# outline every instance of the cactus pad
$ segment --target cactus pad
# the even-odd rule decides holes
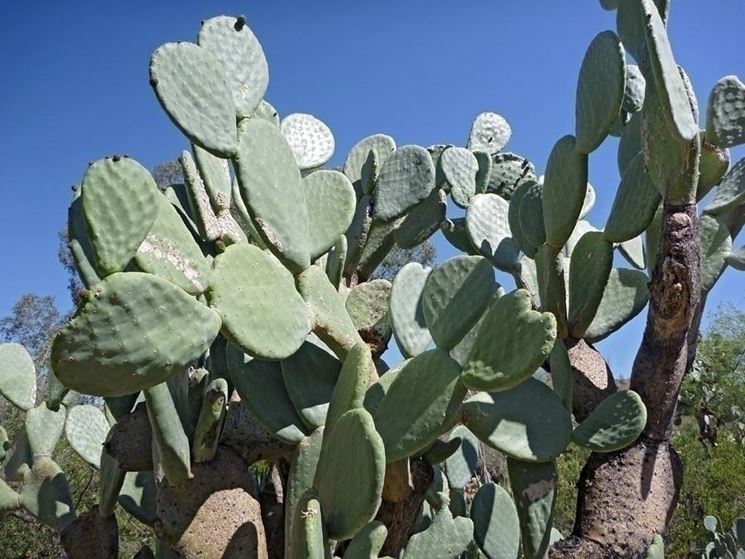
[[[705,214],[699,220],[700,267],[700,285],[703,292],[707,291],[714,285],[722,271],[724,263],[732,248],[732,240],[727,225],[722,221],[712,216]]]
[[[312,488],[321,451],[324,428],[319,428],[310,435],[301,440],[297,445],[295,454],[292,460],[287,481],[287,491],[285,505],[285,534],[289,535],[293,534],[293,526],[297,517],[297,509],[304,505],[303,496]],[[297,542],[291,537],[285,537],[285,558],[303,557],[298,550]]]
[[[391,283],[384,279],[378,279],[360,284],[350,291],[346,301],[346,309],[355,326],[363,340],[369,344],[375,353],[380,354],[386,346],[392,334],[388,306],[388,299],[391,288]]]
[[[343,556],[343,559],[377,559],[380,551],[387,537],[388,532],[386,527],[381,521],[372,521],[360,530],[350,542]]]
[[[500,152],[506,146],[510,139],[511,135],[511,128],[506,120],[502,116],[492,112],[485,112],[478,115],[473,122],[468,141],[468,149],[484,151],[493,154]]]
[[[645,427],[647,419],[647,410],[640,396],[632,390],[622,390],[612,394],[603,400],[580,425],[575,428],[572,437],[576,443],[595,452],[612,452],[625,447],[635,441]]]
[[[156,219],[158,208],[156,197],[158,193],[157,188],[149,172],[137,162],[127,157],[114,156],[94,162],[88,169],[83,180],[81,197],[90,240],[96,260],[96,269],[106,275],[122,270],[134,255]]]
[[[446,503],[440,509],[436,514],[431,525],[426,529],[411,536],[404,552],[403,559],[417,559],[421,558],[436,559],[458,559],[466,550],[473,538],[473,522],[468,518],[458,516],[454,518]]]
[[[295,113],[286,116],[281,122],[280,131],[287,141],[294,155],[298,167],[302,170],[312,169],[320,166],[327,162],[333,154],[335,147],[333,134],[327,125],[312,115],[301,113]]]
[[[530,181],[524,181],[515,191],[509,203],[508,217],[509,225],[512,235],[522,251],[528,256],[533,258],[537,250],[545,241],[545,232],[543,220],[542,193],[542,184]]]
[[[480,392],[467,400],[463,405],[463,423],[486,444],[516,459],[529,462],[544,462],[552,459],[565,450],[571,438],[572,428],[570,413],[547,385],[533,378],[529,378],[509,390],[492,393]]]
[[[176,404],[166,383],[162,383],[144,390],[148,415],[153,434],[153,442],[157,451],[158,460],[170,485],[179,485],[184,483],[192,477],[190,458],[190,445],[177,410]]]
[[[219,158],[195,144],[193,144],[194,159],[196,163],[199,173],[202,178],[214,212],[230,209],[232,182],[228,161],[225,159]]]
[[[480,487],[473,500],[471,507],[470,514],[474,527],[474,540],[488,559],[517,559],[520,545],[520,530],[518,517],[514,502],[507,492],[500,486],[494,483],[489,483]]]
[[[84,393],[105,396],[117,396],[134,393],[163,381],[173,373],[181,371],[208,349],[218,332],[221,322],[218,315],[169,282],[152,275],[140,273],[118,273],[110,276],[97,285],[71,322],[58,333],[52,348],[52,366],[58,379],[67,386]]]
[[[377,378],[377,372],[368,346],[364,344],[357,344],[349,353],[344,361],[331,397],[325,423],[327,429],[331,430],[339,417],[348,411],[354,409],[362,408],[369,381]]]
[[[100,460],[104,442],[109,431],[110,427],[103,413],[93,405],[75,405],[68,410],[65,426],[65,434],[70,445],[80,457],[96,469],[100,468]]]
[[[71,523],[75,516],[74,505],[68,484],[64,474],[58,465],[49,458],[42,458],[34,462],[33,467],[25,472],[22,487],[20,493],[20,504],[41,522],[59,532]]]
[[[532,302],[527,290],[519,289],[493,301],[485,315],[463,371],[462,380],[470,388],[478,390],[504,390],[518,384],[533,374],[549,355],[556,339],[556,321],[551,313],[541,313],[532,309]]]
[[[731,75],[720,79],[713,88],[709,96],[707,112],[706,133],[708,138],[718,146],[726,148],[745,143],[745,86],[737,76]]]
[[[229,340],[246,353],[265,359],[281,359],[295,353],[311,329],[306,304],[296,289],[291,274],[272,256],[249,244],[231,245],[215,258],[212,287],[208,293],[210,304],[223,318],[223,332]]]
[[[451,488],[460,489],[464,489],[476,474],[479,461],[479,447],[480,441],[469,429],[462,425],[458,425],[453,429],[449,435],[449,441],[460,440],[460,443],[456,451],[444,460],[443,469]]]
[[[592,343],[603,339],[620,328],[639,313],[646,305],[649,298],[647,284],[649,280],[646,274],[637,270],[621,269],[614,268],[610,272],[606,286],[595,316],[592,322],[585,333],[585,339]]]
[[[35,366],[31,357],[22,345],[15,343],[2,343],[0,347],[0,394],[22,411],[30,410],[36,403],[37,390]]]
[[[398,227],[394,230],[393,235],[396,244],[402,248],[412,249],[421,244],[438,231],[446,217],[447,205],[447,197],[444,190],[437,188],[431,192],[429,196],[408,212]]]
[[[152,54],[150,61],[150,82],[160,103],[175,125],[193,142],[218,156],[233,157],[237,152],[236,108],[229,79],[221,62],[210,50],[189,42],[165,43]]]
[[[354,215],[356,204],[355,192],[348,178],[340,172],[331,170],[319,170],[305,177],[302,182],[305,193],[309,223],[309,232],[308,245],[311,260],[315,260],[329,250],[350,225]]]
[[[443,151],[440,161],[444,175],[451,188],[451,195],[454,202],[459,206],[463,208],[467,208],[471,198],[476,192],[476,177],[479,171],[479,163],[474,154],[467,149],[459,147],[452,147]]]
[[[382,166],[387,158],[393,153],[396,148],[395,141],[390,136],[383,134],[376,134],[365,138],[353,146],[345,159],[343,167],[343,172],[355,186],[361,180],[363,167],[366,165],[370,152],[374,152],[376,161],[378,166]]]
[[[507,152],[495,154],[492,158],[492,167],[488,182],[485,191],[496,194],[507,200],[509,200],[516,189],[525,181],[538,181],[533,164],[522,156],[512,153]]]
[[[383,221],[387,221],[400,216],[428,196],[435,186],[435,169],[430,156],[426,149],[418,146],[405,146],[394,151],[382,166],[373,194],[374,200],[374,218]]]
[[[745,202],[745,158],[741,158],[727,173],[722,180],[720,185],[716,188],[713,200],[709,203],[705,209],[706,213],[714,215],[718,215],[726,212],[736,207]]]
[[[516,268],[519,257],[519,247],[513,238],[510,230],[508,218],[509,204],[501,197],[495,194],[488,193],[474,195],[466,212],[466,226],[471,243],[498,268],[503,271],[511,272]]]
[[[550,462],[535,464],[508,459],[507,463],[510,485],[520,521],[522,544],[523,552],[526,558],[535,559],[545,557],[552,540],[552,526],[556,501],[555,497],[558,483],[555,462]]]
[[[569,272],[569,304],[568,323],[570,335],[577,339],[582,338],[587,329],[591,324],[596,313],[604,292],[613,263],[613,244],[604,239],[604,234],[600,232],[588,232],[583,235],[577,243],[572,254]]]
[[[257,39],[245,22],[233,17],[219,16],[203,21],[199,32],[198,41],[199,46],[211,51],[224,67],[227,84],[235,105],[237,119],[250,117],[261,101],[268,87],[268,66],[263,50]]]
[[[389,300],[389,312],[395,338],[399,348],[405,357],[412,357],[424,351],[431,342],[432,338],[427,327],[423,310],[422,295],[425,283],[430,274],[431,270],[416,262],[410,262],[401,268],[393,280]]]

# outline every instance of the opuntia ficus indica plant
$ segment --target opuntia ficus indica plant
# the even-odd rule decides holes
[[[117,506],[154,530],[157,546],[138,557],[427,558],[662,557],[662,536],[675,508],[681,481],[681,463],[669,440],[680,383],[691,367],[705,298],[727,266],[745,269],[745,252],[731,247],[745,220],[745,159],[730,168],[728,148],[745,142],[745,86],[733,75],[715,83],[703,114],[666,37],[666,0],[602,0],[603,9],[617,10],[617,31],[603,31],[591,42],[579,69],[575,131],[555,141],[541,178],[528,158],[505,151],[512,129],[500,115],[488,111],[475,117],[466,145],[400,146],[385,133],[364,138],[351,149],[341,171],[321,169],[334,152],[334,139],[327,125],[309,114],[280,115],[264,98],[269,76],[264,52],[243,17],[216,17],[202,22],[196,42],[166,43],[150,59],[150,83],[163,109],[192,145],[180,157],[185,182],[158,189],[148,171],[130,157],[115,155],[89,164],[69,209],[69,246],[87,290],[75,314],[54,339],[51,362],[55,379],[44,401],[37,403],[33,363],[20,345],[0,345],[0,393],[26,414],[25,428],[2,448],[6,482],[0,482],[0,512],[21,508],[58,531],[70,558],[118,557]],[[619,136],[618,163],[621,179],[604,229],[585,221],[596,196],[588,181],[588,158],[610,134]],[[561,535],[552,526],[557,487],[556,458],[572,444],[592,450],[578,484],[577,518],[573,533]],[[594,346],[646,309],[648,322],[631,371],[631,390],[617,390],[613,373]],[[73,449],[101,474],[98,508],[77,513],[64,475],[52,456],[63,431]],[[391,281],[369,278],[393,247],[413,248],[437,232],[462,253],[430,269],[411,262]],[[502,486],[483,472],[483,445],[507,456],[507,482]],[[381,357],[393,337],[405,360],[391,367]],[[67,405],[75,392],[103,398],[104,405]],[[496,283],[495,267],[514,280],[514,286]],[[260,462],[270,473],[261,482],[250,468]],[[713,189],[709,202],[700,212],[696,204]],[[549,383],[535,376],[541,368],[551,374]]]

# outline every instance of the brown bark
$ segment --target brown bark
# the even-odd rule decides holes
[[[104,518],[99,513],[98,507],[94,506],[91,510],[79,516],[61,532],[60,539],[68,559],[88,559],[92,557],[103,559],[117,559],[119,554],[118,524],[115,515]]]
[[[594,347],[583,340],[568,340],[567,349],[573,375],[573,414],[578,422],[583,421],[601,401],[617,390],[616,384],[611,370],[602,356]]]
[[[681,463],[670,443],[671,428],[681,381],[690,368],[695,352],[700,306],[698,223],[695,204],[671,205],[665,204],[661,245],[649,285],[650,303],[644,336],[632,369],[631,388],[640,394],[648,410],[647,424],[639,440],[631,446],[616,453],[592,455],[582,472],[578,487],[577,517],[573,537],[552,547],[551,557],[642,557],[656,533],[664,532],[676,505],[681,482]]]
[[[141,403],[134,410],[120,418],[114,427],[110,440],[104,444],[105,450],[108,454],[117,460],[120,469],[126,471],[148,471],[153,470],[153,463],[151,449],[152,432],[145,404]]]
[[[248,464],[261,460],[275,461],[284,458],[290,459],[294,451],[294,447],[280,441],[258,424],[241,404],[238,396],[234,394],[231,398],[226,415],[223,431],[221,435],[220,444],[230,447],[243,457]]]

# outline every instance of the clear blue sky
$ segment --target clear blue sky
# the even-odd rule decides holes
[[[0,235],[6,248],[0,290],[0,315],[5,314],[18,297],[28,291],[54,295],[62,309],[69,308],[64,271],[57,261],[57,233],[65,222],[71,184],[79,181],[88,161],[113,153],[127,153],[149,167],[176,156],[187,144],[162,112],[147,82],[148,55],[164,41],[195,40],[200,20],[218,14],[244,15],[262,43],[269,61],[270,83],[267,97],[282,114],[310,111],[333,129],[337,147],[332,163],[340,164],[349,148],[362,137],[379,131],[392,135],[399,144],[465,143],[472,118],[486,109],[504,115],[513,127],[513,138],[507,149],[529,157],[542,174],[553,141],[574,130],[574,96],[578,71],[585,48],[599,31],[615,28],[615,12],[602,11],[597,0],[512,0],[415,1],[381,0],[376,2],[264,0],[245,2],[223,0],[131,1],[72,0],[68,1],[0,0],[0,84],[0,188],[2,204]],[[745,5],[742,0],[673,0],[669,30],[678,61],[688,69],[702,107],[715,80],[730,73],[745,78]],[[618,181],[615,159],[616,140],[610,139],[590,159],[590,179],[598,194],[598,203],[588,219],[602,228]],[[617,375],[627,375],[643,326],[642,317],[601,345]],[[743,276],[728,270],[709,303],[711,310],[723,299],[743,305]]]

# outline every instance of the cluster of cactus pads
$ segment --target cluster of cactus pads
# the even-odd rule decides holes
[[[718,528],[721,524],[718,518],[711,515],[704,516],[703,524],[708,534],[710,539],[700,559],[739,559],[745,556],[745,518],[739,518],[735,520],[729,533],[725,532],[719,532]]]
[[[419,558],[541,558],[561,535],[551,527],[557,487],[556,459],[571,443],[602,453],[626,448],[642,433],[648,416],[642,399],[632,391],[615,392],[578,423],[572,416],[573,375],[567,347],[605,338],[642,311],[648,301],[647,284],[658,247],[662,198],[697,186],[699,199],[716,186],[716,194],[701,216],[702,288],[708,291],[727,265],[745,269],[745,252],[731,250],[745,196],[745,160],[729,169],[728,147],[745,142],[745,86],[732,76],[722,79],[711,92],[704,131],[699,129],[695,97],[683,71],[675,65],[666,36],[664,0],[602,2],[618,12],[618,32],[601,32],[589,46],[579,73],[575,133],[556,141],[542,178],[526,158],[504,150],[512,131],[502,116],[485,112],[474,120],[466,146],[397,147],[392,137],[376,133],[351,148],[341,171],[320,169],[333,155],[334,139],[326,125],[309,114],[291,114],[282,119],[264,98],[269,76],[264,52],[243,18],[217,17],[203,22],[196,42],[167,43],[153,52],[149,81],[166,113],[192,144],[180,157],[185,181],[159,190],[147,170],[128,156],[107,157],[89,166],[69,208],[69,244],[87,291],[71,321],[57,334],[52,351],[53,382],[47,398],[37,405],[34,367],[22,346],[0,345],[0,393],[26,413],[25,427],[1,447],[7,483],[0,481],[0,512],[21,507],[60,532],[71,557],[117,557],[116,505],[156,531],[158,557],[262,557],[367,559],[385,555]],[[620,137],[618,160],[621,181],[604,230],[585,221],[596,196],[588,181],[588,157],[610,133]],[[64,475],[51,456],[63,431],[75,451],[101,474],[98,509],[77,516]],[[429,269],[411,262],[391,281],[368,278],[394,246],[413,248],[439,231],[462,254]],[[284,549],[276,549],[248,465],[258,459],[290,463],[281,473]],[[503,487],[478,471],[484,444],[507,456],[508,484]],[[405,360],[390,369],[381,356],[393,336]],[[103,398],[105,406],[68,405],[74,391]],[[495,280],[495,267],[517,287],[509,292]],[[402,531],[400,521],[409,506],[415,520]],[[541,368],[551,371],[549,384],[535,376]],[[657,540],[648,556],[662,556]],[[626,64],[626,52],[640,65]]]

